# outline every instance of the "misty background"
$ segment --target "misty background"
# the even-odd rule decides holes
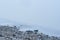
[[[55,36],[60,36],[60,0],[0,0],[0,24],[15,24],[16,25],[17,24],[18,25],[18,24],[23,24],[24,25],[23,28],[23,30],[26,29],[26,26],[27,26],[27,29],[31,29],[32,28],[32,29],[37,29],[40,30],[41,32],[44,32],[45,34],[55,35]],[[31,26],[27,26],[27,25],[35,25],[31,27]],[[25,25],[26,24],[26,25]]]

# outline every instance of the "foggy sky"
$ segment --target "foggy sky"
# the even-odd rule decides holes
[[[43,29],[49,32],[52,32],[58,35],[60,35],[60,31],[59,33],[60,29],[60,0],[0,0],[0,18],[6,19],[14,21],[21,23],[23,23],[31,25],[38,25],[43,27],[44,28],[46,29]],[[39,26],[38,28],[40,28]]]

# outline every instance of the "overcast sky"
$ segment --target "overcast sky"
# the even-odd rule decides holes
[[[28,24],[31,25],[38,25],[44,27],[42,28],[46,28],[44,29],[49,32],[54,32],[55,34],[59,34],[60,36],[60,0],[0,0],[0,18],[5,19],[6,19],[17,22],[22,23]],[[39,26],[39,28],[40,28],[40,27]],[[50,30],[51,30],[52,31],[50,31]]]

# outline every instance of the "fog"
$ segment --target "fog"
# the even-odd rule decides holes
[[[9,20],[11,21],[8,21],[8,22],[13,21],[15,21],[12,23],[17,22],[16,24],[19,23],[21,23],[29,25],[36,25],[37,27],[38,30],[39,29],[40,30],[42,26],[43,33],[44,32],[48,34],[51,34],[52,36],[52,34],[60,36],[60,31],[59,33],[60,29],[60,0],[0,0],[0,19],[2,19],[4,20],[7,19],[6,21],[6,23],[8,19]],[[0,23],[4,23],[4,21],[1,22],[1,20],[0,21]],[[31,27],[33,28],[37,29],[36,28],[36,27]]]

